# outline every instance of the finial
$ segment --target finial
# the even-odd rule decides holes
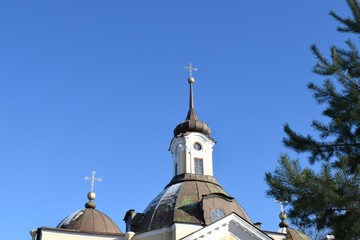
[[[189,62],[189,65],[188,66],[184,66],[184,68],[189,70],[189,76],[188,80],[189,84],[191,84],[195,82],[195,80],[192,76],[192,71],[198,71],[198,69],[193,67],[191,62],[190,64]]]
[[[289,227],[289,224],[286,222],[287,216],[284,210],[284,204],[288,203],[288,201],[284,201],[275,199],[274,201],[280,203],[280,207],[281,213],[280,211],[279,217],[281,221],[279,224],[280,229],[281,228],[285,228]]]
[[[89,200],[90,201],[85,204],[86,209],[87,208],[91,208],[95,209],[96,208],[96,204],[92,201],[96,198],[96,195],[94,191],[94,182],[97,181],[102,181],[102,178],[95,178],[96,172],[94,171],[92,171],[92,176],[90,177],[84,177],[85,180],[91,180],[91,187],[90,191],[87,196]]]
[[[94,182],[97,181],[101,182],[102,180],[102,178],[95,178],[96,172],[94,171],[92,171],[92,176],[90,177],[87,176],[83,178],[86,180],[91,180],[91,192],[95,191],[94,190]]]
[[[189,75],[190,75],[188,79],[188,81],[190,85],[190,99],[189,106],[191,112],[191,109],[194,109],[194,102],[192,85],[195,81],[195,80],[192,76],[192,71],[197,71],[198,69],[193,67],[191,62],[190,62],[188,66],[184,66],[184,68],[189,70]]]

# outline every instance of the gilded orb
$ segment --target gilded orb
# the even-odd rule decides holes
[[[87,196],[89,200],[94,200],[96,198],[96,194],[93,192],[89,192]]]
[[[282,211],[279,215],[279,217],[282,221],[283,220],[287,219],[287,215],[283,212]]]
[[[194,76],[193,78],[192,76],[188,78],[188,83],[192,84],[193,83],[195,82]]]

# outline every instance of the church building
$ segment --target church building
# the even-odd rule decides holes
[[[70,214],[55,227],[41,227],[30,232],[33,240],[145,240],[287,240],[310,240],[307,236],[299,231],[290,228],[286,221],[286,214],[281,210],[280,217],[281,221],[279,230],[270,231],[262,230],[259,223],[254,223],[242,207],[222,186],[213,175],[213,148],[216,142],[212,137],[210,127],[197,116],[194,106],[193,87],[195,80],[192,74],[193,68],[191,64],[187,68],[191,72],[188,80],[190,91],[189,109],[185,120],[175,127],[169,150],[172,155],[173,162],[172,167],[173,176],[163,189],[148,205],[143,212],[136,212],[130,209],[124,215],[125,229],[120,230],[116,223],[105,214],[97,209],[94,201],[96,196],[93,189],[88,193],[88,201],[83,209]],[[94,171],[91,180],[93,185],[95,178]]]

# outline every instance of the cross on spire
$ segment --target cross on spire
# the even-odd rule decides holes
[[[190,62],[188,66],[184,66],[184,68],[189,70],[190,77],[192,77],[192,71],[198,71],[198,69],[197,68],[193,68],[192,66],[192,62],[191,64]]]
[[[94,192],[94,182],[96,181],[101,182],[102,180],[102,178],[95,178],[96,172],[94,171],[92,171],[92,176],[90,177],[87,176],[83,178],[86,180],[91,180],[91,192]]]
[[[288,203],[288,201],[284,201],[275,199],[274,201],[280,204],[281,213],[284,213],[284,204]]]

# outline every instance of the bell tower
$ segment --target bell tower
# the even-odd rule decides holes
[[[178,124],[174,130],[174,137],[171,142],[169,151],[171,151],[173,158],[173,168],[174,176],[186,173],[202,175],[208,175],[212,176],[213,174],[212,153],[215,140],[210,137],[211,130],[206,123],[200,120],[197,115],[194,108],[193,85],[195,81],[194,77],[192,75],[192,71],[196,71],[198,70],[191,65],[184,67],[189,70],[190,74],[188,81],[190,89],[190,93],[189,110],[186,119],[182,123]]]

